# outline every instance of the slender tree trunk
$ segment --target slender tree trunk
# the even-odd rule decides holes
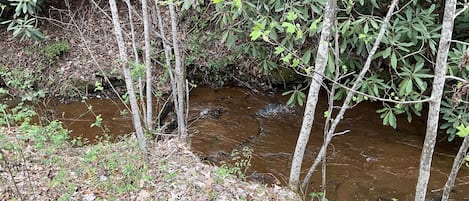
[[[326,154],[328,145],[332,139],[335,135],[335,130],[339,122],[340,122],[349,106],[350,103],[354,95],[354,91],[355,91],[361,86],[363,78],[368,71],[370,67],[373,57],[377,50],[387,28],[389,22],[396,6],[399,0],[393,0],[393,1],[381,26],[380,31],[371,50],[363,67],[355,81],[351,89],[348,93],[339,111],[331,125],[327,134],[325,141],[320,150],[313,164],[309,170],[302,184],[302,188],[305,188],[317,166],[324,158],[325,154]]]
[[[289,185],[292,190],[296,191],[298,190],[299,180],[304,153],[308,142],[314,120],[315,111],[318,100],[319,91],[323,80],[322,74],[324,73],[328,57],[329,43],[328,41],[331,34],[331,28],[333,24],[333,20],[335,13],[335,7],[334,7],[336,0],[328,0],[328,1],[324,9],[324,16],[323,27],[320,38],[317,55],[316,54],[315,66],[314,73],[309,90],[302,125],[295,150],[291,167],[289,182]]]
[[[139,145],[139,147],[142,151],[146,152],[146,140],[144,136],[143,129],[141,124],[141,120],[139,114],[139,109],[136,98],[132,80],[128,66],[128,58],[126,49],[119,20],[118,12],[115,0],[109,0],[112,15],[112,19],[115,31],[116,39],[118,44],[120,59],[121,59],[122,67],[123,72],[127,90],[129,97],[131,108],[132,118],[136,133]]]
[[[137,48],[137,43],[135,39],[135,32],[132,14],[132,7],[130,1],[131,0],[125,0],[125,2],[128,8],[128,13],[131,31],[132,48],[133,50],[135,63],[138,64],[140,63]],[[139,93],[140,96],[139,97],[141,103],[143,104],[143,89],[142,78],[139,77],[138,80],[138,86],[137,86]],[[145,107],[142,107],[144,116],[144,119],[146,119],[146,116]]]
[[[145,52],[145,64],[146,74],[145,72],[146,78],[146,104],[145,125],[148,130],[151,130],[153,126],[152,123],[152,105],[153,107],[152,100],[152,75],[151,60],[151,56],[150,31],[150,26],[148,14],[148,5],[147,0],[143,0],[141,1],[142,5],[142,8],[144,27]]]
[[[444,187],[443,195],[441,200],[443,201],[447,201],[449,198],[450,193],[454,185],[455,180],[459,170],[463,163],[464,163],[468,148],[469,148],[469,137],[466,136],[454,160],[450,175],[449,175],[446,183]]]
[[[445,81],[446,69],[446,65],[454,23],[455,12],[457,0],[447,0],[445,4],[445,8],[443,20],[441,36],[436,61],[435,72],[428,115],[426,134],[421,156],[419,174],[416,188],[415,201],[424,201],[427,192],[428,180],[429,182],[431,164],[437,135],[440,107],[443,91]]]
[[[177,85],[177,104],[178,104],[176,113],[177,113],[178,128],[179,134],[181,138],[187,139],[187,134],[185,122],[185,89],[186,89],[185,85],[184,68],[182,64],[179,47],[178,37],[177,24],[176,14],[174,4],[173,2],[168,4],[170,13],[171,21],[171,30],[172,36],[173,48],[175,59],[176,87]]]
[[[171,51],[170,44],[168,44],[168,43],[164,29],[164,25],[161,14],[159,6],[159,1],[155,0],[156,12],[159,30],[163,45],[164,51],[166,68],[170,77],[170,82],[172,90],[172,95],[171,95],[175,110],[176,112],[177,110],[178,104],[177,97],[177,93],[176,95],[177,89],[176,82],[174,77],[173,70],[171,66],[171,57],[170,53]]]

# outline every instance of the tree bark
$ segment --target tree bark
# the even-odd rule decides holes
[[[145,52],[145,65],[146,73],[145,71],[146,79],[146,108],[145,121],[145,125],[148,130],[151,130],[153,126],[152,123],[152,119],[153,113],[152,115],[153,110],[152,97],[152,77],[151,58],[151,54],[150,33],[150,26],[148,14],[148,5],[147,0],[143,0],[141,1],[142,5],[142,10],[144,26],[144,30]]]
[[[173,70],[171,66],[171,58],[170,54],[171,50],[170,45],[168,43],[164,29],[164,25],[161,14],[159,6],[159,1],[155,0],[156,12],[159,30],[160,32],[160,36],[162,40],[164,50],[165,58],[165,64],[170,78],[170,82],[172,90],[172,94],[171,96],[173,103],[173,105],[176,112],[178,105],[177,96],[176,92],[177,92],[176,82],[174,77]]]
[[[362,85],[362,81],[369,69],[372,61],[372,59],[379,47],[379,45],[383,37],[395,8],[399,0],[393,0],[381,27],[378,35],[363,67],[355,81],[351,89],[348,93],[339,111],[331,125],[325,138],[324,143],[321,148],[313,164],[309,170],[302,184],[302,188],[305,188],[317,166],[324,158],[327,151],[328,146],[335,134],[335,130],[337,126],[343,117],[346,111],[349,107],[349,105],[355,93],[354,92]]]
[[[131,31],[131,35],[132,47],[134,55],[134,60],[136,64],[139,64],[140,63],[137,48],[137,44],[135,38],[135,32],[132,14],[132,7],[130,1],[131,0],[125,0],[128,10],[128,14]],[[141,103],[143,103],[143,89],[142,78],[139,77],[138,79],[138,83],[137,87],[140,95],[139,98]],[[142,109],[143,111],[144,119],[146,119],[146,114],[145,107],[143,107]]]
[[[187,134],[185,122],[185,89],[186,89],[185,85],[185,81],[184,70],[182,64],[179,47],[176,14],[173,1],[168,4],[169,8],[171,21],[171,28],[173,48],[175,59],[176,86],[177,88],[177,109],[176,111],[178,123],[178,129],[180,137],[187,140]]]
[[[126,49],[119,20],[118,12],[115,0],[110,0],[109,2],[112,16],[112,20],[114,27],[117,43],[118,43],[119,53],[122,65],[122,69],[130,102],[131,106],[131,110],[134,127],[138,141],[139,147],[142,151],[146,152],[146,140],[144,136],[143,130],[139,113],[139,110],[135,93],[132,80],[128,66],[128,58]]]
[[[322,74],[324,74],[325,68],[327,63],[329,46],[328,40],[331,34],[331,29],[335,12],[335,7],[334,7],[336,0],[328,0],[328,1],[324,9],[324,16],[323,27],[320,38],[317,55],[316,54],[315,66],[314,73],[309,90],[302,125],[295,150],[291,167],[289,182],[289,185],[292,190],[296,191],[298,190],[299,180],[304,153],[308,142],[314,120],[315,111],[318,100],[319,91],[323,80]]]
[[[454,185],[455,180],[459,170],[463,163],[464,163],[466,154],[469,147],[469,137],[466,136],[464,139],[462,144],[454,160],[452,168],[449,176],[448,177],[446,184],[445,182],[444,190],[442,196],[442,201],[447,201],[449,198],[450,193]]]
[[[428,115],[426,133],[420,161],[420,166],[418,179],[416,188],[415,201],[424,201],[427,192],[428,180],[429,182],[431,164],[437,135],[440,107],[444,87],[446,71],[446,66],[454,22],[456,6],[457,0],[447,0],[445,4],[445,8],[442,26],[442,30],[436,61],[435,72]]]

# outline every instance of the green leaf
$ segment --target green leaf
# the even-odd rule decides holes
[[[298,92],[297,100],[299,105],[302,106],[303,106],[304,102],[304,98],[302,98],[301,93],[303,92]]]
[[[296,12],[292,11],[290,11],[289,13],[288,11],[287,18],[288,21],[293,21],[297,19],[298,16]]]
[[[96,118],[95,123],[91,124],[90,127],[95,127],[93,126],[101,127],[102,123],[102,119],[103,120],[101,116],[101,114],[97,115]]]
[[[463,137],[463,138],[469,135],[469,126],[467,127],[463,125],[465,124],[461,124],[457,127],[455,128],[459,131],[456,133],[459,137]]]
[[[397,66],[397,58],[395,52],[393,51],[391,55],[391,60],[390,58],[391,61],[391,65],[393,69],[394,67],[394,70]]]
[[[397,128],[397,121],[396,117],[392,111],[390,111],[389,114],[389,119],[388,117],[389,123],[389,125],[395,129]]]
[[[229,31],[227,38],[226,44],[228,48],[229,49],[230,49],[235,45],[235,41],[236,41],[235,35],[234,35],[230,32]]]
[[[182,7],[182,10],[188,10],[192,5],[192,0],[184,0],[184,3]]]
[[[326,118],[329,116],[329,112],[328,111],[324,111],[323,117]]]
[[[281,26],[286,28],[286,33],[291,34],[293,34],[295,32],[296,26],[293,24],[288,22],[284,22],[281,24],[283,25]]]
[[[221,37],[220,43],[224,43],[226,40],[228,36],[229,32],[230,31],[227,31],[222,34],[222,39]]]
[[[275,47],[275,52],[273,52],[277,55],[278,55],[284,52],[284,48],[279,46],[277,47]]]
[[[253,30],[250,35],[252,41],[255,41],[256,40],[263,34],[261,30]]]
[[[390,54],[391,56],[391,47],[388,47],[387,49],[383,51],[382,57],[385,58],[387,58]]]
[[[290,97],[288,101],[287,100],[287,105],[293,105],[295,100],[295,94],[293,93]]]
[[[294,58],[293,60],[292,67],[296,68],[300,63],[300,60],[298,58]]]
[[[241,9],[242,7],[242,1],[240,0],[234,0],[233,2],[235,7],[238,9]]]
[[[315,32],[318,28],[318,24],[322,19],[322,17],[319,18],[314,20],[311,24],[309,28],[310,33],[311,32]],[[348,20],[347,22],[349,22]]]
[[[311,56],[311,49],[308,49],[304,54],[302,57],[302,60],[306,65],[309,64]]]
[[[280,59],[285,63],[290,64],[290,59],[291,61],[292,57],[291,53],[288,54]]]
[[[225,0],[213,0],[212,1],[214,4],[218,4],[224,1]]]

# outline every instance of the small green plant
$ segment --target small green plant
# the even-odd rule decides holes
[[[241,149],[241,151],[237,149],[234,149],[231,154],[231,160],[233,163],[233,165],[228,165],[226,162],[222,161],[222,165],[217,169],[216,173],[218,177],[216,182],[223,183],[223,179],[228,178],[232,176],[237,176],[238,178],[245,179],[246,177],[246,173],[248,169],[251,165],[251,161],[253,152],[253,148],[249,147],[246,146]]]
[[[224,179],[227,178],[231,178],[235,174],[241,171],[239,170],[241,169],[234,167],[230,167],[225,163],[224,163],[216,170],[216,174],[217,178],[216,179],[217,183],[224,183]]]
[[[237,173],[239,178],[244,178],[246,173],[248,169],[251,165],[251,161],[253,153],[253,149],[251,147],[245,146],[240,151],[236,149],[232,151],[231,157],[234,162],[235,167],[239,169],[241,171]]]
[[[53,64],[55,60],[56,57],[61,55],[69,51],[70,49],[69,45],[67,41],[59,41],[54,43],[53,43],[43,48],[41,52],[46,58],[49,63],[49,64]]]
[[[316,200],[316,199],[320,201],[328,201],[328,199],[326,198],[323,199],[323,194],[324,196],[323,192],[311,192],[309,195],[311,196],[311,200]]]

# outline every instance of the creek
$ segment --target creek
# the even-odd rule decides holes
[[[425,132],[425,121],[417,118],[410,124],[403,118],[398,118],[398,130],[382,125],[382,121],[376,111],[378,105],[370,103],[362,103],[348,111],[336,131],[349,129],[350,133],[335,137],[330,144],[327,155],[327,196],[329,200],[345,201],[352,200],[389,200],[396,198],[401,201],[413,199],[422,145]],[[256,114],[258,110],[270,103],[285,103],[287,98],[279,94],[265,95],[257,95],[245,89],[234,87],[215,89],[200,86],[190,93],[190,116],[194,117],[209,111],[218,111],[216,115],[205,118],[199,118],[191,123],[189,131],[192,136],[192,150],[208,161],[229,160],[231,151],[242,146],[250,146],[254,151],[250,169],[250,177],[273,183],[284,185],[287,183],[292,157],[302,120],[302,112],[304,108],[298,107],[290,111],[266,117]],[[73,130],[72,135],[92,139],[104,132],[101,128],[89,126],[95,121],[95,117],[83,102],[62,103],[54,102],[54,118],[62,121],[67,129]],[[92,105],[94,113],[100,114],[103,119],[102,124],[116,138],[132,131],[130,115],[122,116],[119,112],[126,108],[117,101],[110,99],[89,99],[86,104]],[[457,148],[457,144],[450,144],[443,139],[438,142],[433,159],[429,189],[430,198],[440,193],[450,171]],[[305,155],[303,166],[304,175],[321,147],[322,141],[324,119],[323,114],[327,107],[326,98],[322,97],[319,103],[312,132]],[[452,197],[456,200],[469,200],[469,168],[463,165],[457,177],[455,191]],[[309,187],[309,192],[318,192],[321,188],[320,170],[317,170]]]

